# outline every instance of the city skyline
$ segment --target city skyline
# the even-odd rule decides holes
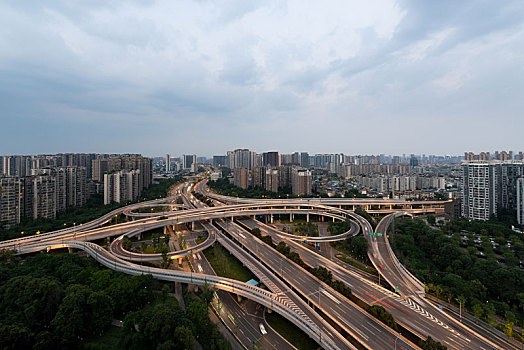
[[[174,4],[166,2],[130,3],[119,5],[100,3],[73,7],[59,1],[42,5],[0,4],[0,78],[3,82],[0,93],[2,135],[0,148],[4,154],[24,154],[74,152],[142,153],[148,155],[160,155],[166,152],[216,154],[212,149],[228,150],[243,144],[253,149],[269,150],[275,146],[283,153],[299,150],[321,153],[375,154],[388,153],[462,154],[463,150],[517,149],[524,120],[519,113],[524,108],[522,63],[524,3],[513,1],[491,3],[465,2],[334,2],[330,5],[289,1],[285,3],[252,3],[232,2],[222,5],[206,2],[187,2]]]

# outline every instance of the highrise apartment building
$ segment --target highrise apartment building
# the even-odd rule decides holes
[[[110,156],[106,158],[99,158],[92,161],[93,180],[102,183],[104,180],[104,174],[115,171],[124,170],[140,170],[139,185],[139,192],[151,185],[153,176],[153,160],[139,155],[116,155],[114,156]]]
[[[252,187],[264,188],[265,184],[265,179],[266,167],[260,166],[256,166],[252,171],[252,181],[251,183]]]
[[[293,167],[291,173],[291,183],[292,191],[293,195],[298,196],[312,195],[312,176],[311,171],[306,169]]]
[[[524,176],[524,162],[512,160],[475,160],[471,161],[464,161],[461,166],[462,204],[461,212],[463,217],[472,220],[488,220],[491,215],[496,213],[501,209],[518,210],[518,194],[517,187],[519,178]]]
[[[524,225],[524,177],[519,177],[521,178],[518,178],[516,183],[517,203],[517,220],[519,225]]]
[[[278,152],[267,152],[262,154],[263,162],[263,166],[276,167],[280,166],[280,156]]]
[[[228,167],[232,169],[238,168],[242,168],[251,170],[255,165],[255,152],[248,149],[235,149],[237,150],[227,152],[227,159]]]
[[[276,169],[267,169],[265,173],[265,189],[268,191],[274,192],[278,192],[279,184],[279,171]]]
[[[23,207],[22,188],[20,179],[17,177],[0,177],[0,227],[7,228],[13,225],[16,225],[20,223],[21,212]]]
[[[309,168],[310,164],[310,157],[308,153],[306,152],[301,152],[300,155],[300,163],[299,165],[304,168]]]
[[[233,170],[234,178],[234,185],[241,188],[245,189],[248,187],[249,181],[249,173],[248,169],[242,168],[236,168]]]
[[[139,194],[140,170],[122,170],[104,175],[104,204],[108,204],[112,202],[123,203],[121,202],[135,201],[138,197]]]
[[[171,170],[171,158],[169,154],[166,154],[165,169],[166,172],[170,172]]]
[[[57,177],[50,175],[38,175],[27,179],[25,186],[30,186],[31,188],[26,193],[33,198],[27,201],[27,205],[32,205],[28,210],[32,215],[32,219],[41,218],[56,218],[57,208]]]

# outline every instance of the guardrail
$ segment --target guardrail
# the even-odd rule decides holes
[[[106,250],[95,244],[89,242],[65,241],[64,242],[49,244],[37,244],[21,248],[16,254],[22,254],[49,249],[72,248],[83,250],[103,265],[111,269],[133,275],[151,274],[155,278],[170,281],[205,286],[209,286],[246,297],[280,314],[292,322],[312,338],[323,347],[327,349],[339,350],[339,347],[330,339],[322,336],[320,329],[317,325],[301,317],[273,293],[248,284],[227,278],[183,271],[165,270],[157,268],[140,266],[127,262],[109,254]]]
[[[109,248],[112,253],[127,261],[142,262],[142,261],[155,262],[161,261],[163,258],[162,254],[158,253],[154,254],[144,254],[127,251],[122,245],[122,239],[125,237],[132,237],[144,231],[143,229],[141,230],[135,230],[120,236],[111,243]],[[173,252],[168,252],[166,256],[170,259],[174,259],[186,256],[204,250],[214,244],[216,237],[215,233],[210,233],[206,240],[196,246]],[[115,247],[120,243],[121,254]]]
[[[106,214],[101,217],[86,223],[80,224],[76,226],[45,233],[8,240],[0,242],[0,248],[9,247],[17,244],[35,241],[39,241],[44,238],[56,236],[63,234],[79,233],[95,227],[100,226],[111,220],[113,216],[117,215],[129,209],[133,209],[173,199],[174,197],[163,198],[139,203],[132,204],[124,207],[118,208]]]
[[[389,221],[385,221],[385,224],[383,236],[385,241],[388,252],[393,259],[396,263],[399,268],[404,272],[405,276],[413,282],[413,284],[417,285],[422,289],[416,292],[424,296],[425,294],[425,287],[424,283],[419,280],[406,268],[400,262],[393,251],[390,245],[389,241],[387,237],[387,230],[391,221],[396,217],[405,215],[406,212],[391,214],[382,219]]]

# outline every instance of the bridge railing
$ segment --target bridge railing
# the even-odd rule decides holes
[[[72,248],[84,250],[96,260],[105,266],[111,269],[133,275],[151,274],[154,278],[171,281],[205,286],[206,285],[246,297],[282,315],[295,324],[307,334],[314,339],[323,347],[327,349],[339,350],[339,347],[330,339],[322,335],[320,328],[315,324],[308,320],[300,316],[287,305],[278,299],[274,293],[262,289],[249,284],[226,278],[202,274],[183,271],[165,270],[157,268],[141,266],[127,262],[109,254],[105,249],[93,243],[88,242],[70,241],[51,244],[37,244],[21,248],[16,254],[22,254],[34,251],[34,249],[41,249]]]

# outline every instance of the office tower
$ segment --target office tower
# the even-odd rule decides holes
[[[248,169],[242,168],[236,168],[233,170],[234,178],[234,185],[241,188],[246,189],[248,186],[249,173]]]
[[[22,195],[22,188],[20,180],[18,177],[0,177],[0,227],[5,228],[9,228],[10,226],[19,224],[20,220],[23,203],[21,193]]]
[[[226,157],[227,156],[218,155],[217,156],[213,156],[213,165],[214,167],[227,166]]]
[[[171,159],[169,154],[166,154],[166,158],[165,169],[166,172],[170,172],[171,170]]]
[[[278,192],[279,184],[279,173],[277,169],[267,169],[265,172],[265,189],[268,191],[274,192]]]
[[[263,166],[270,167],[276,167],[280,166],[280,157],[278,152],[267,152],[262,154],[263,162]]]
[[[312,178],[311,171],[301,168],[293,167],[291,174],[291,181],[292,191],[293,195],[298,196],[312,195]]]
[[[183,155],[182,160],[183,158],[183,169],[185,170],[189,170],[191,169],[191,165],[197,163],[197,156],[195,155]]]
[[[137,199],[139,194],[140,170],[122,170],[108,174],[104,174],[104,204],[108,204],[112,202],[123,203],[123,202],[134,201]]]

